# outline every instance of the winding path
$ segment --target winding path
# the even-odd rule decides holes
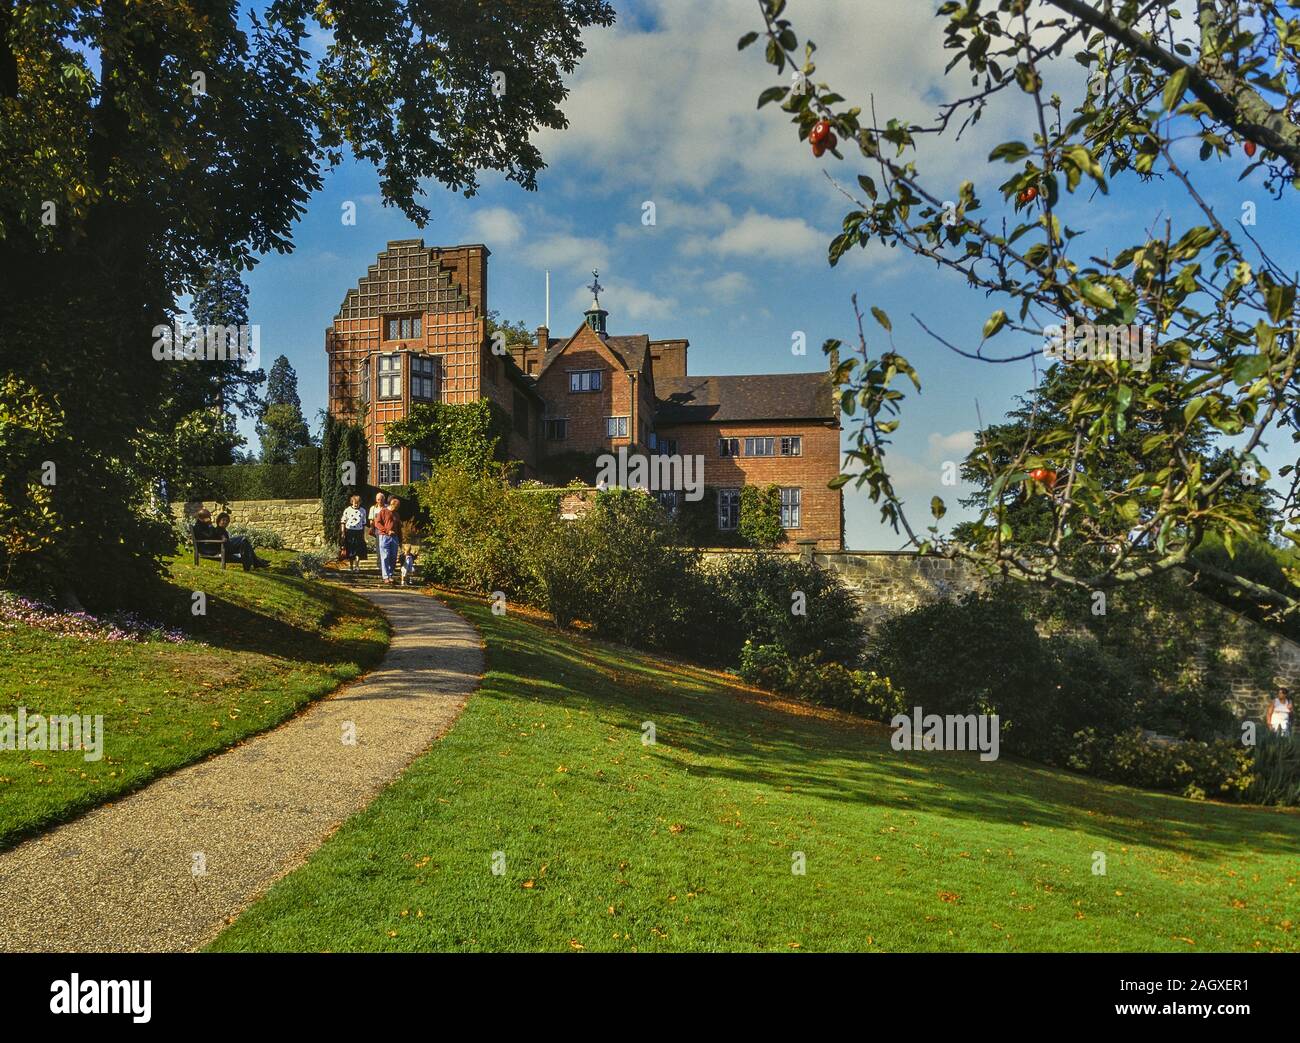
[[[316,703],[282,725],[211,758],[157,780],[140,791],[0,853],[0,951],[178,951],[201,947],[280,877],[297,868],[344,820],[365,806],[452,725],[482,675],[484,658],[478,631],[441,603],[412,589],[359,589],[391,619],[394,633],[389,650],[375,671]]]

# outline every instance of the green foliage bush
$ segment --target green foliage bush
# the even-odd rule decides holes
[[[325,572],[325,564],[328,559],[324,552],[314,551],[300,552],[295,558],[292,564],[294,571],[304,578],[311,579],[319,578]]]
[[[811,654],[820,661],[835,660],[851,667],[857,665],[864,647],[864,631],[854,596],[833,571],[791,556],[744,552],[719,559],[705,566],[713,608],[707,639],[713,659],[733,664],[745,642],[781,645],[793,659]],[[795,602],[802,595],[802,606]]]
[[[680,545],[673,524],[657,501],[642,491],[613,488],[597,495],[591,510],[572,524],[570,529],[548,549],[544,571],[550,605],[555,609],[559,590],[557,618],[584,618],[601,637],[647,648],[673,648],[685,654],[702,642],[701,593],[704,587],[698,568],[698,554]]]
[[[228,531],[231,536],[245,536],[253,543],[254,547],[260,549],[281,550],[285,549],[283,538],[277,531],[256,526],[237,523],[231,525]]]
[[[1251,750],[1232,740],[1155,742],[1146,738],[1139,727],[1114,734],[1104,733],[1093,727],[1080,731],[1075,737],[1075,745],[1067,766],[1087,773],[1147,788],[1173,790],[1194,798],[1246,799],[1253,782]]]
[[[458,586],[481,593],[504,592],[509,600],[540,606],[547,605],[542,546],[564,523],[558,518],[559,491],[534,491],[536,485],[510,486],[505,479],[505,469],[498,464],[495,473],[476,474],[454,466],[436,466],[429,479],[415,484],[415,492],[424,508],[423,563],[430,581]]]
[[[1251,784],[1246,797],[1255,804],[1300,806],[1300,735],[1293,730],[1291,735],[1283,736],[1266,729],[1257,739],[1254,749]]]
[[[837,662],[818,662],[812,654],[794,660],[780,645],[758,645],[747,641],[740,654],[739,676],[748,683],[819,705],[844,710],[876,720],[886,721],[903,710],[903,700],[889,680],[870,671],[849,669]]]
[[[321,496],[320,451],[316,446],[299,449],[292,464],[240,464],[193,468],[194,476],[186,493],[189,499],[223,502],[244,500],[299,499],[315,498]]]

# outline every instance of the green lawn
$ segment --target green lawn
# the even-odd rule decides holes
[[[577,638],[516,616],[497,618],[478,600],[453,595],[448,602],[475,622],[487,640],[489,672],[459,721],[434,749],[215,941],[216,950],[1175,950],[1300,949],[1300,816],[1292,811],[1241,808],[1152,794],[1009,760],[983,765],[970,754],[894,753],[882,728],[823,714],[789,712],[709,672]],[[655,724],[657,745],[642,745],[642,722]],[[1107,875],[1093,875],[1094,852],[1105,853]],[[791,872],[797,851],[807,859],[804,876]],[[492,873],[493,852],[504,853],[504,874]]]
[[[197,568],[185,558],[171,561],[171,578],[157,589],[158,620],[176,620],[194,639],[177,645],[159,641],[114,643],[55,635],[29,626],[0,632],[0,714],[14,715],[21,704],[31,714],[104,715],[103,758],[87,762],[80,752],[0,751],[0,847],[9,846],[26,834],[125,793],[153,779],[277,723],[375,663],[388,645],[388,626],[368,602],[348,590],[300,579],[286,569],[291,553],[261,552],[276,563],[272,569],[250,573],[205,562]],[[207,595],[207,617],[192,617],[189,608],[192,590]]]

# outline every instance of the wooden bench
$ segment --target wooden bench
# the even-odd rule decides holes
[[[219,556],[222,570],[226,569],[227,561],[226,549],[227,541],[223,539],[210,539],[200,540],[195,538],[191,531],[191,539],[193,546],[194,562],[195,566],[199,565],[201,558],[208,558],[215,561]],[[213,544],[219,545],[220,549],[219,555],[211,554],[200,555],[200,544],[208,545]]]

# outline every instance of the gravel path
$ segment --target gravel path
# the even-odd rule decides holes
[[[141,790],[0,854],[0,951],[173,951],[199,948],[278,879],[300,865],[344,820],[365,806],[453,723],[484,670],[482,644],[476,629],[438,601],[413,590],[357,589],[389,615],[394,633],[389,650],[375,671],[315,704],[295,718],[224,753],[160,779]],[[355,745],[344,742],[349,730],[355,731]]]

